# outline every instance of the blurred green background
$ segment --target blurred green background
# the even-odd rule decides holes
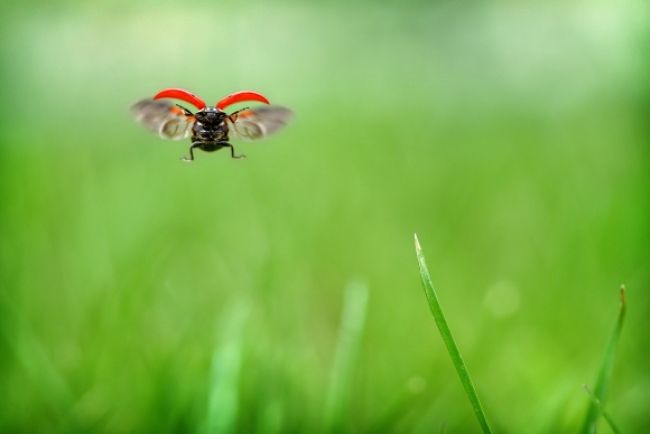
[[[650,15],[645,1],[491,3],[361,2],[187,2],[183,1],[35,2],[1,6],[0,81],[4,101],[0,129],[0,433],[149,432],[476,432],[480,430],[425,303],[413,247],[413,233],[418,232],[445,311],[494,429],[501,433],[576,432],[589,402],[581,385],[593,383],[617,310],[619,284],[627,284],[629,307],[606,406],[625,432],[642,432],[650,426],[650,343],[647,318],[650,313],[650,147]],[[190,142],[164,142],[132,122],[128,105],[165,87],[184,87],[212,102],[235,90],[254,89],[297,112],[291,127],[262,143],[236,145],[248,159],[232,161],[226,151],[198,155],[194,165],[179,162]]]

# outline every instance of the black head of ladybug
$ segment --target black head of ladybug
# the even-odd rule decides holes
[[[214,107],[207,107],[195,113],[197,121],[205,125],[219,125],[224,121],[226,117],[226,113]]]

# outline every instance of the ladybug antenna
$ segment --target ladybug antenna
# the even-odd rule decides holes
[[[181,100],[191,104],[198,108],[200,110],[206,107],[206,103],[199,97],[186,90],[178,88],[167,88],[157,93],[153,98],[155,100],[165,98],[173,98]]]
[[[240,91],[231,94],[223,98],[217,102],[216,106],[220,111],[231,105],[237,103],[245,101],[256,101],[261,102],[266,104],[270,104],[267,98],[260,94],[256,92],[250,91]]]

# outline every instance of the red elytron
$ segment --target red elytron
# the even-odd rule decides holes
[[[212,152],[225,147],[230,147],[232,158],[242,158],[244,155],[235,155],[234,147],[229,142],[229,134],[232,130],[235,135],[244,139],[255,140],[270,135],[283,127],[293,117],[293,112],[288,108],[271,105],[267,98],[257,92],[243,91],[233,93],[221,99],[213,106],[208,106],[203,99],[186,90],[177,88],[168,88],[157,93],[151,98],[143,99],[132,106],[133,113],[137,121],[166,139],[181,140],[191,136],[192,141],[189,151],[189,157],[182,157],[186,161],[194,160],[194,149],[197,148],[207,152]],[[241,109],[227,115],[224,110],[235,103],[254,101],[266,104],[252,109],[248,108]],[[172,102],[173,98],[191,104],[199,110],[195,113],[180,105]]]

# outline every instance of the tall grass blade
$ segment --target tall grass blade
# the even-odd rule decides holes
[[[365,324],[368,289],[364,283],[352,282],[345,288],[344,302],[336,354],[331,376],[325,410],[325,432],[339,432],[342,428],[345,412],[348,407],[350,395],[350,382],[357,357]]]
[[[609,380],[611,376],[616,348],[621,332],[623,326],[626,308],[625,286],[622,285],[620,289],[620,300],[618,317],[613,330],[608,341],[605,353],[596,381],[595,387],[593,391],[593,395],[602,408],[604,404],[607,392]],[[599,406],[593,399],[590,403],[581,432],[583,434],[592,434],[596,433],[596,426],[598,417],[600,413]]]
[[[606,412],[601,402],[593,393],[588,387],[587,385],[584,385],[584,389],[590,398],[593,405],[595,405],[598,410],[603,417],[609,425],[611,430],[616,434],[622,433],[611,417],[608,412]]]
[[[426,265],[425,260],[417,235],[414,235],[416,251],[422,282],[429,306],[437,326],[463,386],[466,394],[472,406],[473,410],[484,433],[490,433],[492,432],[472,381],[459,350],[450,330],[432,283],[429,272]]]
[[[239,396],[238,392],[242,353],[242,338],[245,322],[248,315],[248,309],[243,304],[237,304],[232,307],[220,325],[221,331],[221,340],[214,352],[212,358],[210,388],[207,412],[202,431],[203,434],[212,434],[231,433],[236,431],[236,427],[238,412],[238,402]]]

